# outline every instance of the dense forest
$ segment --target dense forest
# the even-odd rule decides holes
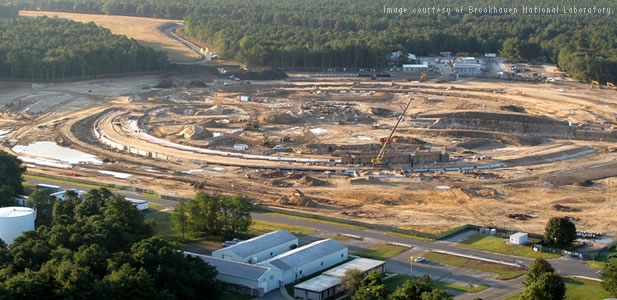
[[[357,1],[325,0],[306,1],[302,0],[238,0],[234,1],[216,0],[173,1],[155,0],[0,0],[23,9],[67,11],[185,19],[188,33],[214,47],[221,58],[239,61],[250,66],[266,65],[284,68],[330,68],[337,67],[360,68],[381,68],[385,66],[387,53],[398,50],[421,55],[435,54],[444,51],[472,54],[490,52],[501,52],[504,56],[516,59],[545,61],[556,63],[575,77],[583,80],[596,79],[604,81],[617,81],[617,20],[614,16],[617,6],[613,0],[546,0],[541,2],[529,0],[438,0],[434,1],[412,0]],[[611,7],[613,15],[585,14],[524,14],[521,10],[523,5],[549,7]],[[395,8],[447,7],[452,9],[452,14],[384,14],[384,6]],[[467,13],[468,6],[478,7],[519,8],[518,14]],[[463,7],[466,13],[453,13],[456,7]]]
[[[39,80],[59,80],[73,78],[82,78],[99,75],[156,71],[165,69],[168,64],[166,53],[142,46],[136,41],[125,36],[111,34],[109,30],[97,26],[93,23],[85,24],[68,20],[43,17],[36,18],[20,18],[0,19],[0,77]]]
[[[79,200],[76,193],[67,192],[67,199],[59,202],[45,190],[36,190],[29,199],[37,210],[37,230],[25,232],[8,247],[0,239],[0,299],[192,299],[217,299],[221,290],[216,280],[217,270],[200,259],[184,256],[176,246],[157,236],[152,236],[152,227],[144,221],[144,216],[129,202],[105,189],[89,191],[85,200]],[[41,221],[39,214],[44,215]]]

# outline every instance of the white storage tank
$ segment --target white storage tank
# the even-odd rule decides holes
[[[25,207],[4,207],[0,209],[0,237],[5,243],[10,245],[13,241],[25,231],[34,230],[35,228],[36,211],[31,208]]]

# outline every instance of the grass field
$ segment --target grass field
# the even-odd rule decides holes
[[[610,294],[601,287],[601,282],[570,277],[563,277],[564,281],[566,285],[566,293],[565,300],[599,300],[604,299],[611,298]],[[520,299],[520,294],[519,294],[503,299],[506,300],[516,300]]]
[[[344,223],[340,222],[324,220],[314,218],[299,216],[292,215],[274,212],[266,212],[266,214],[271,215],[282,217],[302,220],[306,221],[315,222],[332,225],[340,226],[350,228],[363,230],[368,229],[367,227],[349,224]]]
[[[81,183],[76,182],[68,180],[62,180],[43,176],[37,175],[28,174],[24,174],[23,177],[25,177],[33,179],[37,179],[54,182],[64,184],[68,184],[72,185],[85,187],[93,189],[104,188],[102,187],[106,188],[111,191],[118,190],[117,188],[114,188],[97,185]]]
[[[477,285],[473,287],[460,285],[433,280],[433,287],[443,290],[451,290],[458,291],[466,293],[473,293],[481,291],[489,287],[485,285]],[[400,274],[392,277],[388,279],[384,280],[384,284],[389,292],[393,292],[394,291],[405,282],[410,279],[420,279],[418,278]]]
[[[501,238],[477,234],[456,245],[462,247],[488,251],[491,252],[524,257],[533,258],[541,258],[550,259],[560,257],[560,255],[558,254],[534,252],[531,247],[525,246],[512,245],[508,244],[508,240]]]
[[[115,34],[125,35],[130,38],[133,38],[143,45],[166,51],[171,61],[188,62],[200,59],[199,55],[176,40],[168,36],[158,28],[168,23],[178,23],[178,20],[174,20],[121,16],[112,16],[93,14],[85,14],[58,12],[36,11],[22,11],[20,11],[20,16],[44,16],[64,18],[86,23],[92,21],[97,25],[111,30]]]
[[[453,226],[449,227],[445,226],[419,226],[411,225],[409,226],[403,226],[399,227],[400,229],[407,230],[411,230],[435,235],[439,235],[454,229],[458,228],[460,226]]]
[[[409,249],[405,247],[393,245],[385,244],[379,244],[367,249],[362,250],[358,252],[354,253],[355,255],[379,260],[386,260],[399,254]]]
[[[411,239],[426,241],[434,241],[434,239],[430,238],[424,237],[408,234],[401,233],[397,232],[390,231],[386,233],[393,236],[394,236]]]
[[[197,238],[197,239],[188,237],[182,238],[181,234],[174,232],[171,220],[171,211],[156,211],[146,214],[145,220],[151,220],[155,236],[156,235],[160,235],[171,241],[184,242],[193,242],[207,240],[213,240],[210,238]],[[250,227],[247,235],[251,237],[274,231],[283,229],[295,235],[309,235],[317,231],[310,228],[295,226],[279,223],[270,222],[258,220],[253,220],[253,224]]]
[[[462,267],[472,269],[500,274],[496,279],[506,280],[518,277],[524,274],[525,270],[505,265],[473,260],[462,257],[438,253],[433,252],[429,252],[418,255],[428,260],[434,262]]]

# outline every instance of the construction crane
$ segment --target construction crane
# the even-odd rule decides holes
[[[595,85],[596,86],[600,89],[601,89],[601,86],[599,82],[594,80],[595,81],[592,81],[590,86],[592,89]]]
[[[410,98],[401,115],[399,116],[397,121],[395,125],[389,135],[387,139],[383,144],[381,149],[377,156],[371,160],[373,164],[378,164],[382,163],[382,159],[384,155],[386,149],[389,143],[391,143],[392,139],[393,136],[397,128],[404,116],[413,99],[414,98]]]
[[[606,84],[609,89],[617,90],[617,88],[613,83],[607,82]]]

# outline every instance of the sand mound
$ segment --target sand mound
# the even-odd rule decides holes
[[[263,116],[259,117],[259,121],[262,123],[281,124],[294,124],[299,122],[300,118],[294,115],[290,112],[285,112],[283,113],[272,113],[265,116]]]
[[[177,138],[182,138],[192,140],[203,139],[212,137],[213,135],[212,133],[208,131],[203,129],[201,126],[192,125],[188,125],[184,127],[184,129],[177,134]]]
[[[304,176],[298,180],[297,183],[307,186],[324,186],[328,185],[328,182],[318,179],[308,176]]]
[[[371,113],[377,116],[388,117],[388,116],[392,116],[394,113],[394,112],[388,109],[375,107],[371,107],[370,110]]]
[[[202,111],[198,111],[195,115],[219,115],[231,113],[229,112],[234,110],[225,110],[224,108],[217,105]]]

